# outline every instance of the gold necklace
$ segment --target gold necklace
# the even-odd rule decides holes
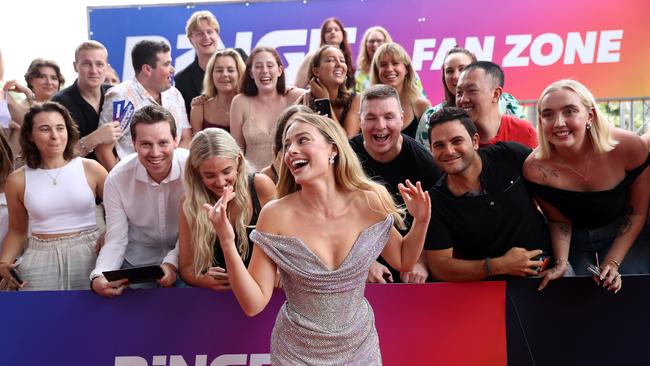
[[[42,169],[42,171],[44,171],[52,181],[52,185],[57,185],[57,180],[63,168],[63,167],[59,168],[57,170],[56,176],[52,176],[46,169]]]
[[[589,153],[585,165],[584,172],[581,172],[575,169],[569,164],[558,154],[558,158],[560,159],[564,166],[580,177],[584,181],[586,181],[588,176],[590,163],[592,159],[593,155],[593,148],[588,151],[590,152]]]

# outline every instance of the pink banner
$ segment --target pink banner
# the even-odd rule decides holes
[[[154,289],[150,290],[128,290],[119,298],[107,299],[86,291],[0,293],[0,307],[6,316],[0,329],[0,365],[103,365],[126,366],[180,366],[269,365],[269,340],[277,312],[284,300],[283,291],[276,291],[269,305],[261,314],[252,318],[245,317],[231,292],[218,292],[202,289]],[[366,295],[374,309],[384,365],[489,365],[506,366],[505,309],[505,282],[483,282],[460,284],[441,283],[422,285],[368,285]]]

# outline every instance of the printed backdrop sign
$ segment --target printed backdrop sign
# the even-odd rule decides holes
[[[429,98],[434,105],[442,98],[441,67],[445,52],[457,44],[474,51],[479,59],[490,60],[502,65],[506,74],[506,90],[522,100],[536,100],[543,88],[554,80],[570,77],[587,84],[598,98],[650,96],[650,23],[646,20],[650,11],[650,2],[633,0],[572,1],[554,0],[521,1],[517,0],[446,2],[376,0],[370,1],[327,0],[249,3],[145,6],[89,8],[89,36],[107,45],[111,64],[126,78],[133,76],[129,50],[143,38],[165,40],[170,44],[176,69],[181,70],[194,60],[194,53],[184,31],[186,21],[195,10],[209,10],[216,15],[221,25],[222,46],[239,47],[248,52],[257,45],[276,46],[283,59],[290,82],[305,53],[318,47],[321,21],[327,17],[335,16],[341,19],[347,30],[349,41],[356,54],[364,31],[370,26],[381,25],[388,29],[395,41],[402,44],[412,57],[414,66],[421,78]]]
[[[268,365],[270,337],[276,315],[284,299],[283,291],[276,291],[268,307],[256,317],[249,318],[244,315],[231,292],[217,292],[201,289],[151,289],[126,291],[119,298],[107,299],[87,291],[0,293],[0,307],[6,315],[0,328],[0,365],[103,365],[126,366],[175,366]],[[384,363],[390,365],[486,365],[505,366],[507,362],[505,324],[505,282],[485,283],[409,285],[368,285],[366,294],[374,309]]]

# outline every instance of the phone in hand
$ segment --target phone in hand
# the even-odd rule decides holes
[[[599,267],[593,264],[587,264],[586,267],[586,269],[594,275],[600,278],[601,272]]]
[[[10,268],[10,273],[13,278],[14,278],[21,286],[24,282],[20,276],[18,274],[14,268],[12,268],[11,270]]]
[[[539,272],[541,272],[545,270],[549,267],[551,261],[551,257],[549,255],[541,254],[531,258],[531,261],[537,261],[541,262],[537,270]]]
[[[326,116],[331,118],[331,112],[330,103],[329,99],[322,98],[324,99],[318,99],[314,100],[313,107],[314,112],[315,112],[323,116]]]

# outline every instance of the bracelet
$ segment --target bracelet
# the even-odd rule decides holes
[[[555,265],[560,265],[558,264],[564,263],[568,265],[569,263],[567,259],[563,258],[559,258],[555,260]]]
[[[608,261],[609,261],[616,265],[617,269],[620,267],[620,263],[617,261],[613,259],[609,259]]]
[[[90,289],[93,293],[98,294],[93,287],[93,284],[94,280],[95,280],[101,276],[99,275],[97,275],[93,277],[90,281]]]
[[[486,277],[489,278],[491,277],[491,273],[489,261],[491,259],[488,257],[486,257],[485,261]]]
[[[85,142],[85,137],[82,137],[79,141],[80,148],[87,154],[93,153],[94,149],[95,148],[89,149],[87,146]]]

